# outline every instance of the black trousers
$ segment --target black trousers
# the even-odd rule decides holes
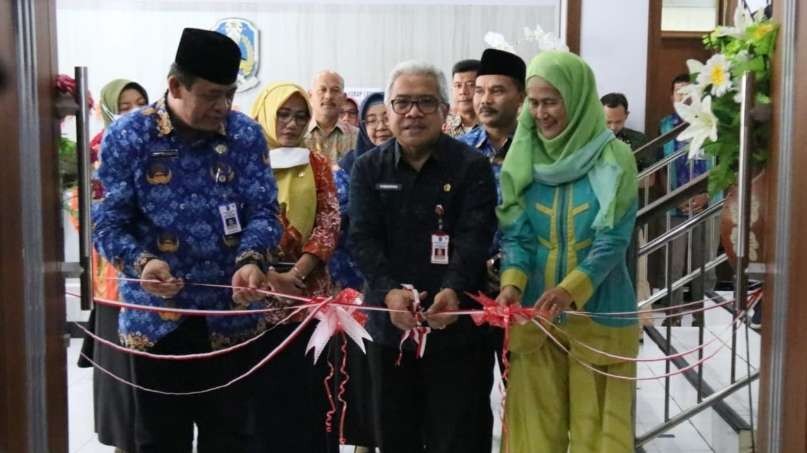
[[[306,354],[305,347],[315,327],[313,324],[306,327],[299,337],[289,344],[286,349],[265,365],[255,375],[255,387],[250,397],[251,409],[254,415],[254,435],[245,451],[249,453],[333,453],[338,452],[339,413],[333,415],[332,433],[328,433],[325,426],[328,403],[324,381],[330,370],[327,363],[329,351],[323,352],[319,362],[314,365],[311,353]],[[289,336],[300,324],[294,323],[276,327],[255,343],[256,356],[252,362],[257,362]]]
[[[190,396],[167,396],[139,390],[135,391],[135,439],[138,453],[190,453],[192,448],[194,423],[198,427],[197,453],[232,453],[245,451],[250,434],[250,414],[248,410],[249,382],[241,381],[232,386],[213,392]],[[184,392],[204,389],[222,384],[243,372],[248,364],[248,352],[238,351],[213,358],[185,361],[160,360],[133,356],[134,381],[140,385],[165,391]],[[177,329],[160,340],[151,352],[162,354],[185,354],[211,351],[205,317],[187,317]]]
[[[493,382],[493,353],[488,342],[480,341],[478,346],[464,348],[427,351],[423,358],[417,359],[412,351],[405,351],[400,367],[395,365],[399,349],[373,343],[367,344],[376,419],[376,438],[383,453],[487,453],[491,452],[493,417],[489,400]]]

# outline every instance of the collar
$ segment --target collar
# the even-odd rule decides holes
[[[285,169],[309,164],[310,149],[304,148],[292,148],[284,147],[270,150],[270,160],[272,169]]]
[[[450,128],[455,128],[462,127],[461,117],[457,114],[456,114],[452,112],[447,115],[445,124],[446,123]]]
[[[175,128],[171,118],[171,114],[167,102],[167,90],[166,93],[150,106],[143,110],[144,115],[155,117],[158,136],[167,136],[174,132]],[[221,124],[216,132],[219,135],[226,136],[227,120],[226,118]]]
[[[332,133],[337,130],[343,135],[346,131],[346,125],[338,120],[334,128],[331,132]],[[310,123],[308,129],[309,134],[315,130],[323,131],[322,129],[318,124],[316,120],[312,119]]]
[[[478,131],[478,138],[475,143],[474,147],[479,149],[489,143],[487,132],[485,128],[478,124],[470,133],[474,133],[474,131]],[[510,142],[511,144],[513,137],[513,133],[509,134],[507,139],[502,147],[503,148],[507,147]],[[489,145],[497,150],[496,147],[491,144]]]
[[[444,141],[448,136],[441,134],[439,139],[433,145],[434,149],[427,160],[426,164],[431,161],[439,163],[443,162],[445,158],[444,153],[440,151],[445,145]],[[394,163],[397,168],[400,165],[402,154],[401,148],[399,143],[396,138],[394,140],[393,149]]]

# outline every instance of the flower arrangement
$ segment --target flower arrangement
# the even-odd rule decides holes
[[[675,104],[676,113],[690,125],[678,135],[678,140],[691,140],[689,147],[689,158],[701,157],[704,153],[716,157],[716,164],[709,175],[709,193],[720,192],[736,182],[740,131],[740,80],[744,72],[754,73],[754,104],[757,110],[770,110],[770,94],[771,64],[778,29],[778,25],[760,13],[753,16],[740,3],[734,13],[734,25],[718,27],[703,39],[705,47],[717,52],[704,63],[690,59],[687,64],[693,83],[681,89],[686,96],[685,102]],[[759,167],[767,161],[767,148],[770,135],[770,125],[765,121],[758,124],[751,132],[752,162]]]
[[[484,40],[490,47],[516,54],[517,54],[516,48],[529,43],[537,44],[539,51],[554,50],[569,51],[568,47],[554,34],[549,32],[545,32],[540,25],[536,25],[534,31],[528,27],[523,27],[523,37],[517,40],[515,45],[511,45],[502,34],[495,32],[487,32],[484,37]]]

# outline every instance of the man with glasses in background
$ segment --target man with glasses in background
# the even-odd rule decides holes
[[[491,451],[492,419],[489,396],[493,381],[493,356],[484,331],[474,326],[470,317],[447,314],[453,310],[479,307],[465,295],[483,289],[486,261],[496,227],[495,213],[496,189],[489,161],[485,156],[440,132],[448,107],[445,75],[433,65],[412,61],[399,64],[392,72],[384,94],[393,138],[356,159],[350,183],[350,241],[355,259],[366,279],[365,304],[390,308],[391,312],[369,312],[368,328],[375,342],[367,344],[376,420],[376,438],[383,452],[486,453]]]

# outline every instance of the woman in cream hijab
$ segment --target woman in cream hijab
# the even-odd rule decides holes
[[[312,112],[307,92],[301,87],[291,83],[278,83],[267,86],[258,96],[250,114],[262,127],[269,146],[265,157],[270,163],[278,188],[278,199],[284,231],[279,248],[271,254],[279,261],[294,262],[290,270],[270,270],[266,275],[273,289],[282,293],[307,296],[328,295],[331,287],[326,265],[336,245],[340,227],[340,213],[330,164],[326,156],[304,147],[303,140]],[[295,341],[284,352],[260,371],[257,380],[259,388],[253,397],[256,407],[255,441],[249,452],[295,451],[317,453],[335,451],[335,440],[326,434],[324,425],[326,406],[323,385],[324,372],[323,359],[315,367],[305,353],[305,341]],[[298,323],[277,326],[267,337],[263,354],[288,336]],[[286,316],[287,312],[280,312],[266,319],[271,324]],[[307,338],[313,329],[313,324],[301,337]],[[283,304],[278,299],[269,304]]]
[[[277,83],[266,87],[259,95],[253,106],[251,114],[262,126],[270,148],[267,155],[278,186],[278,200],[285,232],[275,257],[282,261],[292,261],[296,263],[289,271],[280,273],[274,272],[270,280],[285,292],[297,295],[327,295],[330,286],[325,264],[334,250],[339,231],[340,221],[338,202],[330,165],[326,157],[303,146],[303,137],[311,117],[311,106],[306,91],[293,83]]]

